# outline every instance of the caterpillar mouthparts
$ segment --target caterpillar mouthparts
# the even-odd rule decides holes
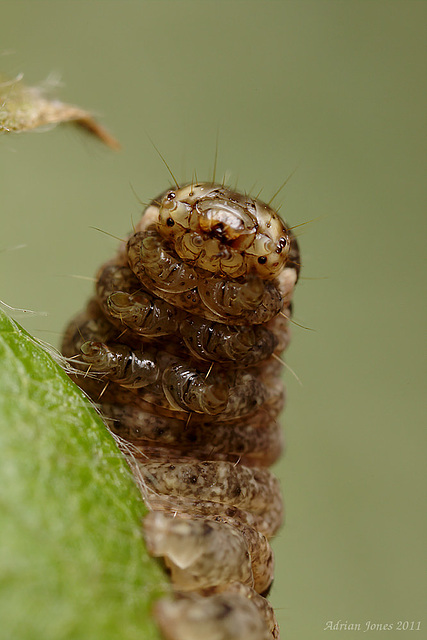
[[[175,600],[160,600],[154,612],[163,633],[170,640],[268,640],[280,638],[272,608],[265,597],[273,579],[273,555],[268,541],[281,526],[283,509],[279,483],[268,468],[281,454],[282,438],[277,418],[284,404],[280,354],[288,345],[292,295],[300,270],[299,245],[288,227],[270,205],[216,183],[200,183],[169,189],[150,203],[124,247],[97,273],[95,293],[84,310],[66,328],[62,349],[65,356],[75,358],[75,380],[98,405],[110,430],[121,438],[130,463],[150,511],[143,526],[149,552],[165,560],[176,594]]]

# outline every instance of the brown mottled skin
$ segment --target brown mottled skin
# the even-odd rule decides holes
[[[126,245],[98,271],[95,294],[83,312],[70,323],[64,335],[63,352],[76,366],[75,380],[100,407],[110,430],[120,438],[124,452],[133,454],[128,459],[151,512],[145,521],[145,535],[150,553],[164,558],[177,594],[175,601],[159,601],[155,614],[167,640],[278,640],[279,633],[272,609],[264,597],[273,579],[273,556],[268,540],[282,524],[283,508],[278,481],[266,467],[276,461],[283,447],[277,416],[285,404],[279,356],[288,345],[292,295],[300,269],[298,245],[291,232],[269,205],[216,184],[203,183],[166,191],[149,206]]]

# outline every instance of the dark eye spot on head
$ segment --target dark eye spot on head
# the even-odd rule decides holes
[[[282,252],[283,248],[285,248],[288,243],[288,239],[286,236],[282,236],[279,241],[276,249],[275,252],[279,254]]]
[[[258,259],[258,263],[261,264],[261,265],[266,263],[267,261],[267,257],[265,256],[260,256]]]
[[[170,201],[174,199],[175,199],[176,195],[177,194],[173,191],[172,191],[167,194],[166,199]]]
[[[166,221],[167,226],[169,227],[173,227],[175,223],[175,222],[170,216]]]

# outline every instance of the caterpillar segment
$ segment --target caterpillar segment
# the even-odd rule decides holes
[[[163,559],[175,590],[175,598],[159,600],[154,615],[166,640],[278,640],[279,632],[273,611],[266,597],[273,579],[274,561],[269,541],[282,524],[283,507],[279,483],[268,467],[278,459],[284,444],[277,418],[284,404],[280,356],[289,344],[292,295],[300,270],[299,248],[293,233],[269,205],[216,183],[199,183],[165,191],[149,205],[124,247],[98,271],[94,295],[83,312],[71,321],[64,334],[62,351],[75,365],[75,380],[100,408],[109,429],[118,436],[150,511],[144,522],[144,533],[150,554]]]

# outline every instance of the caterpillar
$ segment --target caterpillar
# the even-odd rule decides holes
[[[283,508],[279,483],[268,467],[278,459],[282,449],[282,437],[277,418],[284,404],[280,355],[289,343],[292,294],[300,272],[299,246],[292,232],[270,205],[217,183],[198,183],[170,188],[154,199],[114,258],[98,270],[95,290],[85,310],[70,322],[64,334],[62,353],[74,361],[77,382],[99,407],[108,427],[119,439],[138,482],[150,510],[144,522],[144,533],[149,552],[162,560],[171,577],[176,598],[159,600],[154,614],[167,640],[278,640],[279,632],[274,613],[266,598],[273,579],[273,556],[269,541],[282,524]]]

